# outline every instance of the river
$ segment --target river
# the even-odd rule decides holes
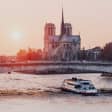
[[[42,89],[43,93],[47,88],[47,92],[49,89],[49,94],[46,94],[38,96],[29,96],[25,95],[19,96],[0,96],[0,111],[3,112],[112,112],[112,95],[102,95],[104,94],[97,96],[87,96],[72,94],[74,93],[63,92],[59,89],[61,85],[63,80],[68,78],[75,77],[79,77],[84,79],[88,79],[92,80],[92,81],[97,88],[112,88],[112,79],[110,78],[101,77],[100,74],[77,74],[79,75],[74,74],[70,74],[68,75],[27,75],[26,80],[30,81],[31,86],[32,84],[32,79],[34,83],[35,81],[34,87],[36,83],[37,84],[40,85],[36,88]],[[18,74],[20,75],[20,79],[23,80],[22,74]],[[5,74],[5,77],[11,77],[9,76],[6,76]],[[8,82],[8,78],[7,78],[7,82]],[[19,88],[19,84],[17,84],[18,86]],[[3,75],[2,73],[1,77]],[[20,81],[19,80],[15,80],[18,81]],[[14,76],[10,76],[12,77]],[[15,78],[17,79],[17,77]],[[24,81],[25,83],[25,80]],[[21,86],[22,88],[22,85]]]

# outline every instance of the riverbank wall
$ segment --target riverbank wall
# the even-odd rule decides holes
[[[23,63],[15,63],[11,64],[13,63],[0,64],[0,72],[9,72],[9,71],[29,73],[40,74],[58,74],[62,73],[66,74],[71,73],[69,74],[74,73],[101,73],[105,72],[108,73],[112,73],[112,63],[106,62],[58,62],[44,61],[40,62],[41,61],[37,62]]]

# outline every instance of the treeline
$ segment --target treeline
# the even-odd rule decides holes
[[[112,42],[108,43],[103,47],[105,48],[96,47],[92,49],[86,50],[85,49],[81,50],[79,54],[78,55],[78,60],[82,60],[93,61],[112,61]],[[47,60],[45,59],[44,58],[44,52],[40,49],[35,49],[29,48],[28,50],[22,49],[21,49],[17,52],[16,59],[19,61],[36,60]]]
[[[28,50],[22,49],[21,49],[17,52],[17,56],[16,56],[18,61],[22,61],[33,60],[42,60],[42,50],[40,49],[35,49],[29,48]]]
[[[89,50],[84,50],[84,49],[82,50],[81,55],[79,56],[79,60],[83,59],[82,60],[94,61],[94,57],[96,57],[97,58],[96,61],[112,61],[112,42],[107,43],[105,46],[102,48],[99,47],[100,48],[97,47],[92,49],[90,51]],[[97,49],[98,51],[100,51],[99,53],[97,51],[96,56],[94,55],[94,50]],[[100,50],[100,49],[102,49]],[[99,50],[98,49],[99,49]],[[89,51],[89,52],[88,51]]]

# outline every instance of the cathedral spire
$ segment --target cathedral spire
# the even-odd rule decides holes
[[[65,32],[64,25],[64,18],[63,7],[62,10],[62,16],[61,29],[61,36],[63,36]]]

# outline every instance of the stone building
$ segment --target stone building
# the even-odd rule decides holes
[[[46,23],[44,31],[44,53],[46,58],[50,60],[65,61],[77,60],[79,58],[77,57],[79,52],[80,52],[80,46],[81,40],[80,35],[73,35],[72,32],[72,25],[69,23],[65,23],[64,20],[63,9],[62,11],[62,15],[61,30],[60,35],[56,35],[56,29],[55,24],[51,23]]]

